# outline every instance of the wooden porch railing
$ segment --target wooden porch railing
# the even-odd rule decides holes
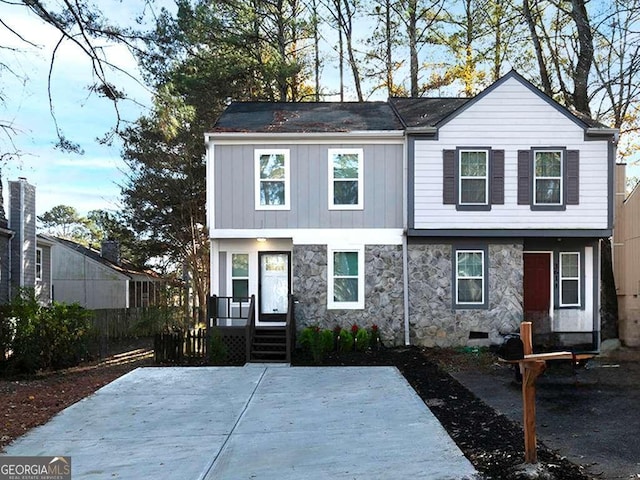
[[[246,333],[246,342],[245,347],[246,357],[246,361],[248,364],[251,360],[251,348],[255,331],[255,295],[251,295],[251,300],[248,313],[246,327],[245,325]]]
[[[294,310],[295,300],[294,296],[290,294],[288,298],[288,310],[286,320],[286,362],[291,364],[291,359],[292,353],[295,347],[295,335],[296,331],[295,314]]]

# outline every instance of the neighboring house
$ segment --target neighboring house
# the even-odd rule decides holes
[[[156,273],[150,270],[141,270],[120,258],[118,242],[103,241],[100,252],[72,241],[43,234],[38,234],[37,269],[38,275],[37,286],[41,297],[65,303],[78,303],[88,309],[115,309],[145,307],[158,304],[165,281]]]
[[[77,302],[89,309],[129,308],[153,305],[160,301],[160,293],[165,281],[152,271],[138,269],[121,259],[117,242],[103,242],[101,252],[84,247],[74,242],[36,233],[36,189],[23,178],[8,182],[9,198],[6,218],[2,203],[2,191],[0,185],[0,303],[8,302],[22,289],[34,289],[39,302],[46,304],[53,300],[66,303]]]
[[[600,239],[611,237],[613,224],[613,181],[617,130],[574,115],[548,97],[513,71],[470,100],[395,99],[392,103],[406,124],[409,159],[409,295],[411,328],[418,344],[462,345],[486,339],[497,343],[501,335],[516,330],[521,320],[532,321],[535,340],[540,344],[577,344],[599,348],[600,310]]]
[[[449,346],[500,343],[503,335],[517,330],[521,320],[532,320],[537,342],[599,348],[600,239],[611,236],[613,217],[613,169],[617,130],[578,117],[549,98],[513,71],[473,98],[396,98],[387,102],[355,103],[231,103],[206,137],[208,161],[208,221],[211,239],[212,295],[237,297],[255,294],[259,303],[258,326],[280,319],[287,292],[295,293],[297,327],[314,324],[324,327],[378,324],[386,343]]]
[[[615,283],[618,300],[619,332],[620,339],[625,345],[635,347],[640,346],[640,215],[640,188],[637,183],[630,194],[626,197],[626,164],[617,165],[615,205],[616,209],[613,248],[614,270]]]
[[[9,301],[23,288],[34,288],[36,272],[36,241],[35,188],[27,182],[23,177],[16,181],[8,181],[8,187],[9,195],[7,212],[3,209],[2,187],[0,181],[0,303],[5,303]]]
[[[9,247],[10,240],[13,235],[13,231],[8,228],[8,220],[6,217],[3,201],[3,185],[0,177],[0,304],[6,303],[10,297],[9,274],[10,270]]]

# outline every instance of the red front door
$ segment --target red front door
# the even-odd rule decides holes
[[[524,253],[524,319],[533,323],[533,329],[535,333],[548,333],[551,329],[549,313],[551,302],[551,253]]]

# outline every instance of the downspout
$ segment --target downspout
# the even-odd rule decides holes
[[[403,212],[402,250],[403,254],[403,296],[404,318],[404,329],[405,345],[410,346],[409,302],[409,292],[408,253],[408,240],[407,236],[408,232],[408,168],[409,138],[405,135],[403,158],[403,190],[402,194]]]
[[[403,224],[402,233],[403,277],[403,305],[404,327],[404,341],[406,346],[411,345],[410,336],[409,307],[409,283],[408,260],[408,170],[409,154],[413,154],[413,149],[409,147],[411,139],[407,134],[407,125],[391,100],[387,103],[395,114],[396,118],[403,127],[403,136],[405,140],[403,146],[402,209],[402,220]]]

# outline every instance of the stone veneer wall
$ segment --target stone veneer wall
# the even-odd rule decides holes
[[[295,311],[298,330],[310,325],[333,329],[337,325],[347,329],[355,323],[363,327],[369,327],[374,324],[378,325],[382,340],[385,345],[400,345],[404,343],[403,287],[402,272],[402,246],[366,245],[365,250],[365,310],[327,310],[327,245],[294,245],[292,254],[293,290],[298,303]]]
[[[523,244],[488,244],[489,288],[489,307],[485,309],[453,309],[452,304],[453,287],[452,282],[452,256],[453,246],[449,244],[414,244],[409,246],[408,254],[409,262],[409,308],[411,343],[417,345],[428,347],[443,347],[462,346],[486,343],[496,344],[503,342],[502,335],[517,331],[523,316],[522,304],[523,296]],[[489,333],[488,341],[469,340],[470,331]]]

